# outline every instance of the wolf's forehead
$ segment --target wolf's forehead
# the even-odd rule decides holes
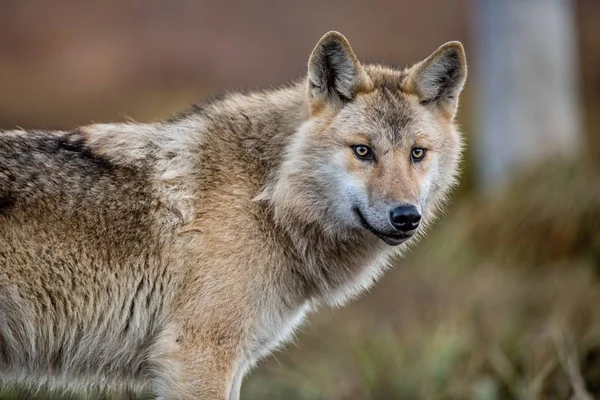
[[[406,70],[401,70],[388,67],[381,65],[366,65],[365,70],[369,76],[375,87],[387,87],[391,89],[400,89],[401,84],[408,74]]]
[[[371,92],[362,96],[357,99],[357,118],[353,120],[356,129],[363,130],[363,133],[375,135],[378,137],[385,136],[383,137],[393,144],[398,143],[414,132],[419,124],[420,116],[420,112],[411,99],[398,88],[391,88],[387,86],[380,86]]]

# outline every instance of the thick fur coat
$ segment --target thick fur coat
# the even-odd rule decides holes
[[[258,93],[232,94],[194,107],[188,112],[161,123],[92,125],[71,131],[6,131],[0,133],[0,380],[35,385],[61,385],[78,390],[148,389],[162,399],[238,399],[242,378],[252,366],[286,339],[309,311],[321,303],[340,304],[364,290],[380,275],[390,258],[411,243],[429,223],[456,179],[462,140],[453,122],[459,95],[467,75],[463,48],[458,42],[447,43],[422,62],[406,70],[361,65],[344,36],[333,31],[322,38],[311,55],[307,78],[285,88]],[[410,206],[421,222],[415,230],[397,229],[404,222],[390,221],[390,211]]]

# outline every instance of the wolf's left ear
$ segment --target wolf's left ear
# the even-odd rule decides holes
[[[467,74],[466,56],[462,44],[456,41],[444,44],[425,60],[412,67],[403,85],[404,90],[410,93],[414,93],[419,97],[422,104],[431,104],[440,107],[452,117],[456,112],[458,101],[458,97],[464,85]]]
[[[353,99],[358,92],[369,90],[372,85],[370,79],[360,64],[347,39],[340,32],[331,31],[323,36],[318,43],[310,56],[308,68],[309,99],[313,105],[319,105],[328,104],[338,106]]]

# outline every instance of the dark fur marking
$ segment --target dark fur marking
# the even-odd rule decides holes
[[[123,306],[123,312],[127,308],[125,319],[126,317],[125,326],[122,332],[123,336],[127,334],[131,328],[131,324],[133,319],[134,319],[136,302],[145,285],[147,277],[142,277],[139,281],[135,291],[133,295],[130,300],[129,304]]]
[[[7,214],[10,209],[11,208],[15,205],[15,201],[13,198],[9,197],[2,197],[4,198],[0,198],[0,214]]]
[[[438,98],[442,96],[448,98],[448,92],[456,83],[457,77],[459,73],[459,67],[456,63],[452,63],[450,67],[444,72],[446,72],[445,76],[440,77],[439,81],[440,89],[438,94]],[[458,58],[456,61],[458,62]]]
[[[439,75],[434,83],[439,87],[437,94],[431,98],[421,101],[421,105],[426,105],[443,99],[448,100],[454,97],[450,89],[455,86],[460,76],[460,71],[461,67],[460,62],[460,55],[456,52],[453,51],[445,56],[448,60],[447,68],[444,71],[444,73]]]
[[[340,64],[345,64],[348,57],[342,45],[336,42],[328,42],[323,47],[323,58],[325,78],[325,82],[329,93],[336,95],[345,103],[349,103],[352,99],[340,92],[337,88],[337,76],[339,72],[336,70],[345,66]],[[356,75],[356,71],[352,72]]]
[[[63,343],[60,343],[58,348],[54,351],[52,353],[49,358],[50,368],[57,371],[61,369],[65,361],[65,354],[66,356],[64,345]]]
[[[104,169],[109,170],[114,169],[114,165],[110,161],[103,157],[95,154],[86,143],[85,139],[78,130],[73,132],[56,138],[55,149],[58,151],[66,151],[77,155],[83,159],[92,161],[96,165]]]
[[[152,301],[155,296],[158,297],[156,292],[158,291],[157,284],[160,281],[157,279],[152,279],[152,284],[147,294],[146,292],[146,297],[145,308],[149,310],[152,303]],[[163,269],[163,274],[161,274],[161,280],[164,276],[164,271]]]
[[[5,365],[9,365],[10,350],[9,347],[8,340],[4,338],[3,330],[4,329],[0,328],[0,366]]]

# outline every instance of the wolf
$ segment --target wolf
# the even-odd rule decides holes
[[[199,105],[166,121],[145,124],[134,122],[90,125],[67,131],[13,130],[0,132],[0,375],[2,382],[80,391],[147,390],[160,399],[238,399],[243,376],[259,361],[284,342],[309,312],[321,305],[340,305],[364,291],[382,274],[391,259],[412,244],[432,222],[457,179],[462,147],[461,135],[454,121],[467,72],[465,52],[460,42],[447,42],[424,60],[405,70],[360,63],[345,36],[331,31],[320,39],[309,58],[307,76],[280,89],[245,94],[235,93]]]

